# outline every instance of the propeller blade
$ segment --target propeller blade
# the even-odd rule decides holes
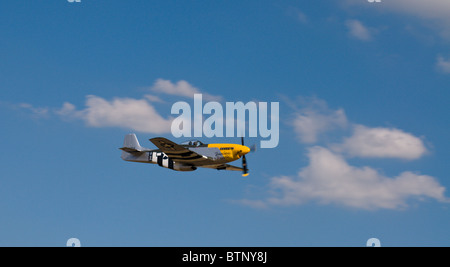
[[[247,176],[249,175],[247,164],[246,158],[244,154],[242,157],[242,160],[243,172],[242,176],[246,177]]]
[[[243,172],[242,176],[245,177],[249,175],[249,171],[247,165],[246,156],[244,155],[246,154],[242,155],[242,160]],[[241,143],[243,147],[244,145],[244,137],[241,137]]]

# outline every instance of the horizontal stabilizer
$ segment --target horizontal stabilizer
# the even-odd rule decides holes
[[[123,147],[122,148],[118,148],[126,152],[131,153],[142,153],[143,151],[133,148]]]

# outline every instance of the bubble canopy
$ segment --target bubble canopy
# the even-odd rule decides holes
[[[191,140],[189,141],[188,141],[181,143],[181,145],[194,146],[200,146],[204,145],[201,141],[197,140]]]

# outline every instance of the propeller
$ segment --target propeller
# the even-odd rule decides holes
[[[243,172],[242,176],[245,177],[249,175],[249,171],[247,165],[246,157],[244,153],[242,156],[242,162]],[[244,145],[244,137],[241,137],[241,143],[243,147]],[[252,149],[251,150],[252,152]]]

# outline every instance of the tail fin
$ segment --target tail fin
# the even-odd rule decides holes
[[[139,142],[135,134],[129,134],[125,136],[124,141],[123,147],[121,148],[120,149],[126,152],[132,153],[139,152],[143,152],[144,148],[140,146]]]

